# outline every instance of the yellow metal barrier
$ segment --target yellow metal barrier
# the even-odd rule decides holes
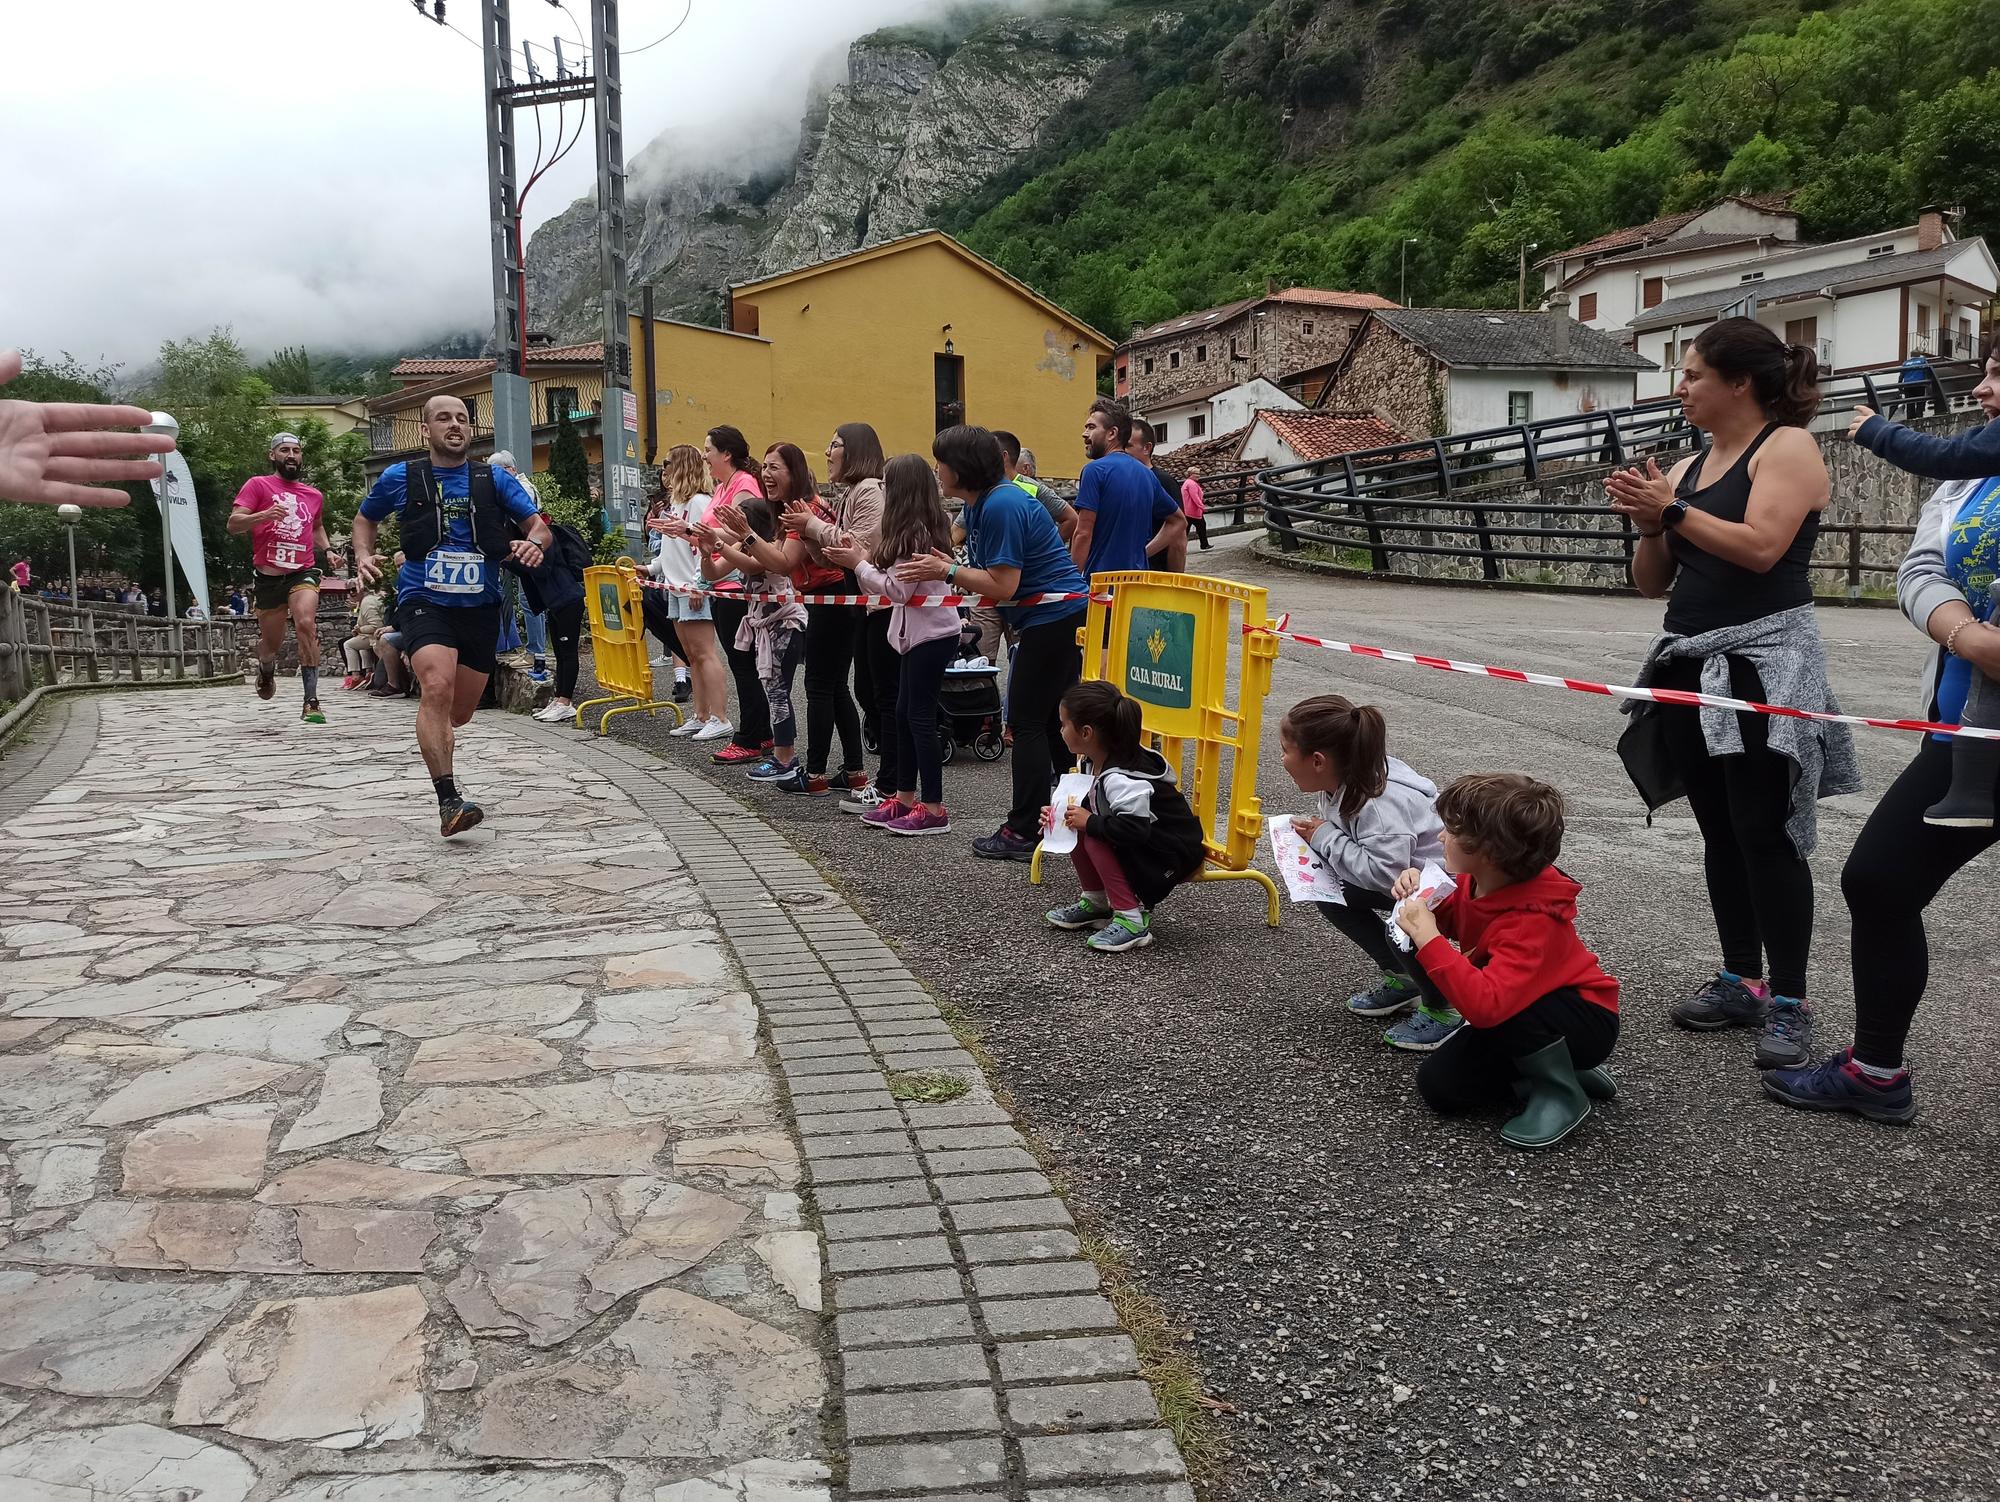
[[[1160,738],[1162,752],[1202,825],[1209,863],[1195,881],[1248,880],[1265,888],[1268,924],[1278,927],[1282,908],[1276,881],[1251,864],[1264,828],[1256,786],[1264,701],[1270,689],[1278,639],[1243,630],[1271,624],[1266,590],[1203,576],[1138,571],[1096,575],[1091,581],[1093,595],[1111,592],[1110,605],[1092,600],[1081,636],[1084,678],[1110,681],[1141,705],[1144,729]],[[1240,665],[1234,703],[1228,699],[1231,657]],[[1038,845],[1031,863],[1030,882],[1041,883],[1041,851]]]
[[[593,644],[595,674],[600,685],[616,692],[578,704],[573,724],[582,729],[585,711],[599,705],[617,705],[605,712],[599,722],[598,735],[607,735],[609,721],[620,714],[666,708],[674,712],[677,724],[684,722],[684,715],[677,703],[655,700],[651,665],[645,642],[641,589],[633,560],[621,557],[615,565],[595,565],[585,569],[585,595]]]

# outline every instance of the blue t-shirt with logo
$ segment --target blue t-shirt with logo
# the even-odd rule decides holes
[[[964,513],[968,555],[978,568],[1011,567],[1021,570],[1016,597],[1047,593],[1086,593],[1087,587],[1046,508],[1016,485],[1008,481],[991,490]],[[1085,607],[1085,600],[1076,599],[1001,610],[1002,614],[1017,630],[1067,618]]]
[[[473,539],[469,495],[470,463],[432,469],[444,523],[438,548],[478,554]],[[398,571],[398,602],[419,598],[445,607],[471,607],[498,603],[501,598],[500,566],[489,559],[484,563],[484,588],[477,592],[443,591],[427,587],[424,563],[407,559]],[[376,523],[402,513],[407,502],[408,464],[400,462],[390,465],[376,481],[358,512]],[[539,507],[516,476],[498,468],[493,470],[496,499],[505,515],[524,524],[539,513]]]
[[[1170,496],[1152,471],[1126,453],[1114,451],[1085,465],[1074,504],[1076,511],[1096,514],[1085,571],[1089,575],[1105,572],[1145,570],[1149,565],[1145,547],[1166,519],[1179,511],[1178,500]]]

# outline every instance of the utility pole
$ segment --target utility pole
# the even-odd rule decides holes
[[[1539,242],[1526,242],[1520,247],[1519,258],[1519,277],[1517,293],[1517,310],[1526,311],[1526,302],[1527,256],[1530,251],[1539,248]]]
[[[518,240],[517,166],[513,115],[516,107],[511,58],[511,23],[508,0],[482,0],[481,13],[489,189],[489,227],[494,299],[495,367],[492,392],[493,449],[512,451],[523,465],[531,467],[533,450],[531,389],[525,375],[525,276]]]
[[[603,458],[603,499],[607,531],[623,529],[636,554],[640,537],[643,497],[639,466],[637,401],[631,389],[632,361],[628,311],[621,68],[619,55],[617,0],[590,0],[596,132],[601,285],[603,294],[603,405],[599,424]],[[650,347],[652,329],[642,331]]]

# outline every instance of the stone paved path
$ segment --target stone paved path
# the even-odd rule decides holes
[[[237,690],[96,696],[61,706],[29,754],[0,765],[0,1134],[9,1202],[0,1221],[0,1498],[172,1497],[190,1502],[824,1502],[835,1495],[1084,1502],[1187,1502],[1184,1471],[1063,1206],[920,986],[787,844],[712,788],[679,788],[652,758],[481,715],[461,746],[461,783],[494,814],[472,837],[441,842],[403,704],[341,702],[323,730]],[[912,1068],[952,1072],[973,1088],[950,1105],[899,1107],[888,1076]]]

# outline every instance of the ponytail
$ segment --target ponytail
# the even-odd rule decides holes
[[[1060,704],[1073,724],[1096,732],[1106,751],[1105,766],[1131,770],[1137,768],[1143,743],[1142,711],[1138,703],[1104,681],[1088,680],[1077,683],[1064,693]]]
[[[1326,754],[1339,783],[1339,813],[1351,821],[1370,800],[1384,793],[1387,783],[1386,726],[1380,710],[1371,705],[1357,705],[1340,694],[1325,694],[1302,700],[1288,712],[1281,723],[1282,734],[1305,754]]]
[[[1786,426],[1805,427],[1820,407],[1819,364],[1816,353],[1808,346],[1788,344],[1770,329],[1750,318],[1734,317],[1710,325],[1694,340],[1694,349],[1708,366],[1727,380],[1748,380],[1758,404],[1768,420]]]

